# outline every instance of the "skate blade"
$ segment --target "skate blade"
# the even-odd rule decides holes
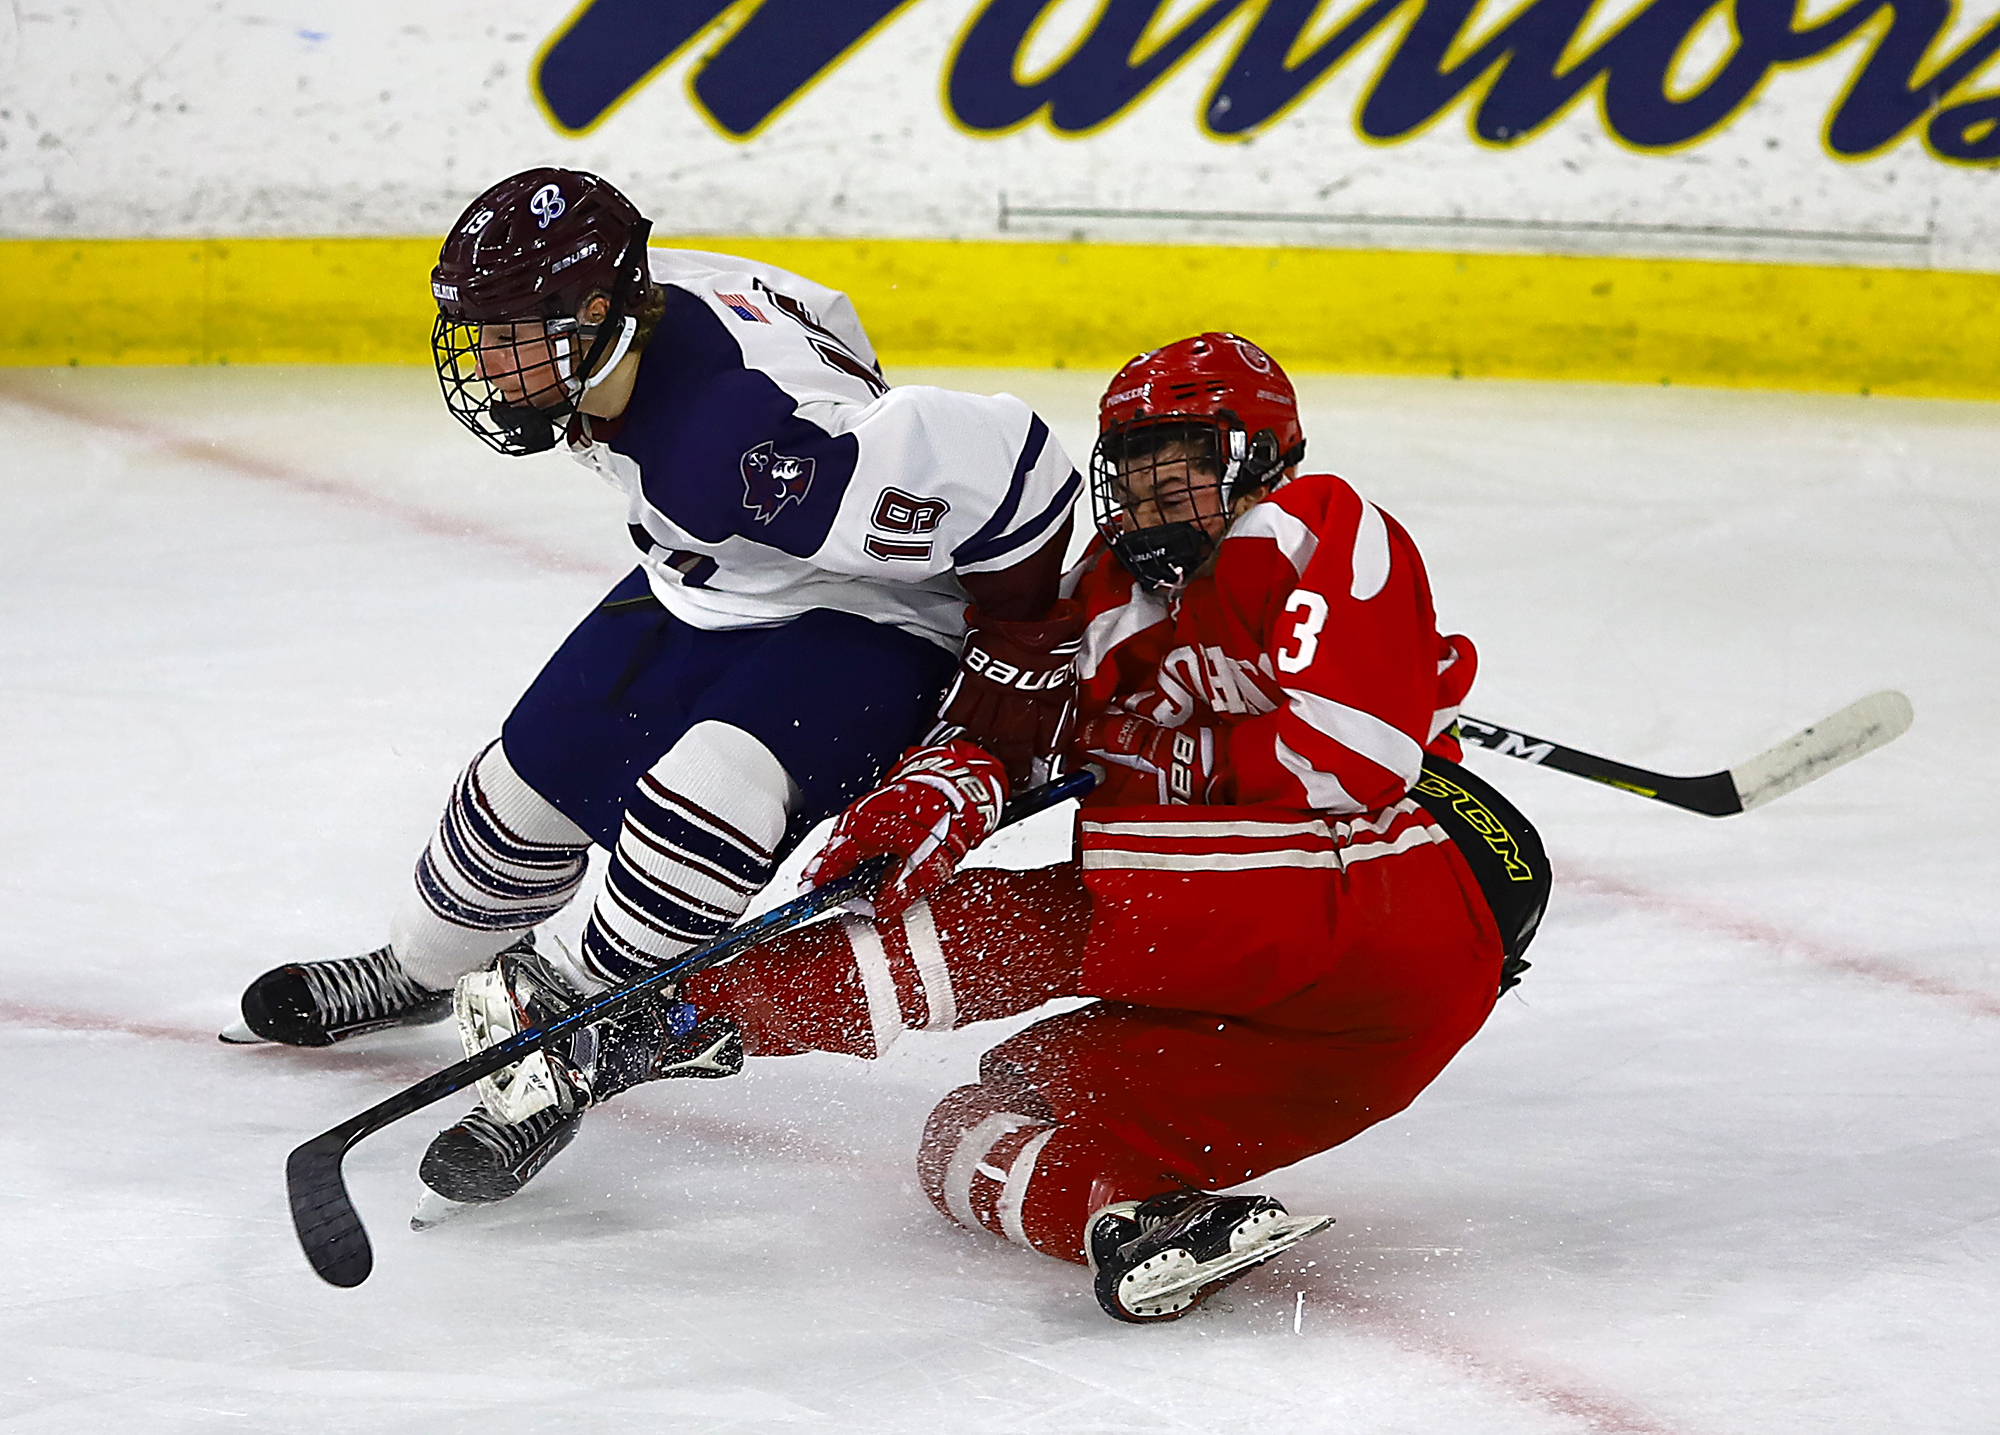
[[[425,1190],[410,1218],[410,1228],[414,1231],[425,1231],[452,1220],[469,1210],[477,1203],[457,1202],[430,1190]]]
[[[1188,1259],[1164,1264],[1149,1278],[1137,1271],[1120,1285],[1119,1302],[1132,1310],[1170,1307],[1191,1299],[1207,1286],[1239,1275],[1335,1224],[1333,1216],[1317,1217],[1292,1217],[1272,1224],[1252,1245],[1202,1264]]]
[[[250,1029],[246,1022],[240,1018],[219,1032],[218,1038],[222,1043],[236,1045],[267,1044],[267,1040]]]

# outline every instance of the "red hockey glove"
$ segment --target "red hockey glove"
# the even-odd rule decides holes
[[[1110,768],[1123,768],[1152,779],[1158,805],[1202,805],[1216,799],[1218,753],[1217,730],[1207,727],[1167,728],[1134,714],[1111,712],[1084,721],[1077,743],[1089,758]],[[1112,774],[1107,785],[1131,787]]]
[[[888,918],[937,892],[965,855],[997,827],[1008,792],[1007,776],[997,760],[974,744],[959,740],[909,750],[878,786],[846,809],[836,820],[826,845],[805,868],[805,885],[815,888],[846,874],[870,857],[887,853],[903,859],[871,897],[877,918]]]
[[[1013,783],[1034,785],[1050,779],[1069,738],[1076,686],[1073,660],[1087,618],[1081,603],[1062,599],[1040,621],[1004,621],[985,618],[975,609],[968,609],[969,628],[958,673],[945,698],[933,740],[963,736],[999,758]]]

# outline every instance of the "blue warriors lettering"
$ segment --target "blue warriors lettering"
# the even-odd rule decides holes
[[[1732,122],[1774,72],[1817,62],[1859,65],[1825,118],[1824,143],[1838,157],[1866,157],[1917,132],[1936,158],[1965,165],[2000,163],[2000,91],[1971,89],[2000,50],[2000,12],[1973,26],[1954,51],[1941,48],[1956,15],[1955,0],[1850,0],[1819,19],[1801,21],[1802,0],[1651,0],[1587,51],[1579,42],[1598,0],[1531,0],[1505,8],[1470,0],[1355,0],[1344,14],[1315,0],[1212,0],[1169,24],[1166,0],[1106,0],[1061,61],[1026,79],[1021,62],[1033,31],[1059,0],[984,0],[945,61],[944,99],[953,120],[974,134],[1000,134],[1037,120],[1059,134],[1083,134],[1121,120],[1141,98],[1241,16],[1241,38],[1218,64],[1201,119],[1215,138],[1246,137],[1278,121],[1373,38],[1394,26],[1402,33],[1365,92],[1355,121],[1362,136],[1381,143],[1409,137],[1464,100],[1474,136],[1490,146],[1513,146],[1533,137],[1587,95],[1598,95],[1605,125],[1619,141],[1644,151],[1696,144]],[[592,0],[545,49],[534,79],[552,117],[568,131],[586,130],[658,68],[719,22],[723,38],[696,63],[690,88],[694,103],[727,135],[746,139],[912,0]],[[1687,42],[1720,8],[1732,24],[1731,49],[1690,92],[1675,74]]]
[[[702,60],[691,85],[695,101],[726,134],[747,138],[909,0],[763,0],[746,6],[741,0],[593,0],[577,12],[544,49],[533,80],[552,118],[572,133],[587,130],[654,72],[732,10],[747,12],[726,39]]]

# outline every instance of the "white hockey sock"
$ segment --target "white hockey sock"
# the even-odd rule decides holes
[[[799,792],[771,751],[747,732],[722,722],[696,724],[638,783],[582,944],[582,962],[605,985],[630,979],[713,937],[733,924],[773,874],[776,850]]]
[[[426,987],[444,990],[531,928],[550,917],[571,899],[585,875],[590,837],[518,777],[496,739],[463,772],[433,838],[416,866],[412,884],[391,925],[391,946],[407,972]]]

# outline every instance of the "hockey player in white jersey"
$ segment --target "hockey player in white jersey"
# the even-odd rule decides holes
[[[1073,684],[1068,655],[1082,620],[1055,596],[1080,477],[1042,421],[1017,399],[888,385],[846,296],[750,259],[646,247],[650,224],[610,183],[581,172],[538,168],[502,181],[473,201],[446,238],[433,279],[437,368],[449,412],[498,452],[519,455],[563,447],[622,493],[640,563],[573,631],[460,778],[383,946],[363,956],[280,966],[250,984],[233,1037],[317,1047],[386,1027],[457,1017],[469,1051],[554,1017],[596,991],[654,968],[727,928],[807,829],[871,788],[899,758],[937,776],[938,802],[974,805],[989,828],[1012,782],[1037,779],[1060,744]],[[585,1109],[642,1080],[730,1074],[743,1060],[734,1027],[670,1000],[587,1027],[569,1048],[482,1082],[482,1105],[431,1143],[422,1174],[455,1201],[509,1196],[570,1140]],[[612,855],[577,953],[536,949],[533,931],[577,894],[593,843]]]

